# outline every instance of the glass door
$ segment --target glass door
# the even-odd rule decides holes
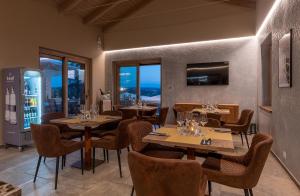
[[[161,64],[137,64],[135,65],[125,65],[123,64],[117,65],[117,69],[116,92],[117,96],[116,104],[123,106],[132,105],[136,103],[136,100],[141,99],[144,103],[159,106],[161,103]]]
[[[42,91],[41,84],[41,73],[38,71],[29,70],[24,72],[24,90],[23,88],[24,96],[24,129],[29,129],[31,123],[39,124],[41,123],[42,107],[41,109],[42,96],[41,89]]]
[[[159,106],[161,103],[161,65],[159,64],[156,64],[152,65],[140,65],[139,70],[140,93],[140,99],[145,103],[149,105],[155,105]]]
[[[119,104],[119,105],[123,105],[126,106],[135,103],[139,95],[138,94],[138,83],[137,70],[138,70],[136,66],[120,66],[119,68],[119,72],[118,76],[119,86],[118,90],[119,94],[119,100],[118,98]]]
[[[63,112],[63,70],[62,72],[63,64],[63,59],[58,57],[54,58],[54,57],[50,58],[46,57],[40,57],[40,65],[43,75],[43,112],[46,113],[59,112]]]
[[[80,63],[69,61],[68,64],[68,111],[68,115],[71,116],[77,115],[80,111],[80,105],[85,105],[86,98],[85,95],[86,95],[85,88],[85,65]]]

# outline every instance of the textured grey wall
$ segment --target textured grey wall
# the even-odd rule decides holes
[[[282,0],[278,8],[262,33],[259,37],[260,44],[268,34],[272,31],[272,62],[273,66],[272,83],[272,110],[273,110],[271,122],[271,133],[274,138],[273,150],[276,154],[287,167],[291,171],[298,181],[300,181],[300,169],[299,165],[300,155],[299,151],[300,147],[300,141],[299,143],[300,135],[299,123],[300,115],[300,103],[299,99],[300,95],[300,49],[300,0]],[[278,40],[292,27],[294,31],[293,52],[293,65],[292,69],[293,75],[293,88],[278,88]],[[260,124],[269,124],[265,121],[271,120],[264,117],[264,118],[259,119]],[[261,92],[261,82],[259,82],[259,92]],[[261,93],[259,93],[259,103],[261,103]],[[284,150],[286,153],[286,160],[283,155],[283,154]]]
[[[246,108],[251,108],[256,111],[257,105],[257,40],[253,38],[252,39],[221,42],[182,45],[178,46],[131,50],[111,52],[106,52],[106,89],[113,90],[113,84],[112,61],[142,59],[161,57],[162,61],[162,104],[171,107],[177,102],[186,102],[235,103],[240,104],[241,109]],[[186,63],[208,62],[212,61],[230,61],[230,81],[228,86],[216,86],[188,87],[186,84]],[[168,121],[171,122],[174,118],[172,110],[170,110],[168,116]]]

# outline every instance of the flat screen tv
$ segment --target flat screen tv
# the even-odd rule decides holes
[[[228,85],[229,83],[229,62],[211,62],[207,63],[203,63],[187,64],[187,71],[186,69],[187,75],[187,85],[190,86],[212,85]]]

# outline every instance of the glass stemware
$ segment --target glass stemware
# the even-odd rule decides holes
[[[202,112],[200,115],[200,123],[203,128],[208,122],[207,115],[207,113],[206,112]]]

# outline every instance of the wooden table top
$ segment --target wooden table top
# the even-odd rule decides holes
[[[129,106],[120,108],[120,110],[132,110],[147,111],[152,111],[157,109],[159,107],[151,106],[142,106],[132,105],[134,106]]]
[[[195,108],[197,109],[193,109],[192,112],[197,112],[204,113],[202,112],[209,113],[214,113],[224,115],[228,115],[230,114],[230,110],[228,109],[219,109],[217,108],[213,110],[209,110],[202,108]]]
[[[117,116],[101,115],[97,115],[99,116],[93,119],[89,119],[83,120],[78,117],[72,118],[66,118],[54,119],[49,122],[59,124],[64,124],[76,129],[84,129],[84,127],[89,127],[93,128],[106,123],[119,121],[123,118],[121,116]]]
[[[143,138],[143,142],[161,144],[159,145],[173,146],[196,149],[212,151],[233,151],[234,149],[233,139],[231,133],[232,132],[218,132],[213,129],[215,128],[206,127],[202,127],[202,133],[205,135],[206,139],[211,138],[213,144],[209,145],[201,145],[200,143],[203,138],[203,136],[185,136],[181,135],[177,132],[177,128],[174,126],[166,126],[168,127],[163,127],[157,130],[157,132],[167,134],[167,136],[148,135]]]

